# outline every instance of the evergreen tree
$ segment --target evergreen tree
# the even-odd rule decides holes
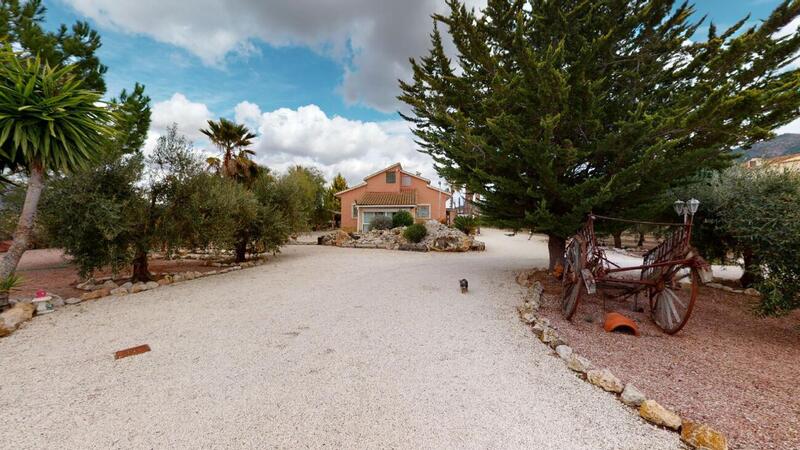
[[[331,184],[325,192],[325,209],[329,212],[340,211],[341,205],[341,200],[333,194],[349,189],[345,178],[343,177],[341,173],[337,173],[337,175],[332,179]]]
[[[74,75],[83,80],[83,87],[104,94],[106,89],[103,77],[108,68],[101,64],[96,54],[101,45],[100,35],[89,26],[87,22],[76,22],[70,29],[62,23],[57,32],[47,32],[42,27],[46,12],[41,0],[30,0],[22,2],[18,0],[1,0],[0,5],[0,38],[3,42],[15,45],[25,55],[33,58],[37,56],[52,67],[72,64]]]
[[[693,7],[686,3],[676,6],[674,0],[490,0],[480,15],[457,0],[448,0],[449,15],[435,15],[431,52],[419,60],[412,59],[413,82],[401,82],[401,100],[410,105],[413,114],[403,116],[412,123],[423,151],[431,155],[441,176],[478,194],[482,216],[512,229],[528,228],[548,234],[551,269],[562,259],[565,239],[576,231],[590,211],[632,218],[646,216],[652,209],[652,200],[698,171],[726,167],[733,157],[731,149],[769,138],[773,129],[800,116],[800,72],[789,67],[800,47],[800,34],[775,35],[800,14],[800,0],[784,1],[764,22],[744,30],[747,17],[719,34],[711,23],[706,41],[697,41],[696,33],[703,21],[692,22]],[[459,55],[455,66],[447,56],[437,24],[446,26]]]

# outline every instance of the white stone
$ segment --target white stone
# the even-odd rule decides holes
[[[159,286],[158,282],[154,281],[150,281],[146,283],[146,286],[148,290],[158,288]]]
[[[572,348],[566,345],[561,345],[555,348],[555,350],[561,359],[567,362],[569,362],[570,359],[573,353],[573,352]]]
[[[625,387],[621,395],[621,399],[624,403],[628,405],[637,407],[641,405],[646,399],[643,393],[638,390],[634,385],[628,383]]]

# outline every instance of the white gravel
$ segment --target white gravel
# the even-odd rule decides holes
[[[610,395],[579,380],[515,317],[521,291],[513,281],[513,270],[544,264],[546,249],[542,242],[485,230],[486,253],[434,254],[292,245],[266,266],[200,279],[121,298],[108,298],[39,317],[10,337],[0,339],[0,440],[5,448],[294,448],[298,447],[377,448],[678,449],[677,435],[649,426]],[[114,361],[113,351],[145,343],[153,347],[150,353]],[[469,279],[469,295],[459,293],[458,279]]]

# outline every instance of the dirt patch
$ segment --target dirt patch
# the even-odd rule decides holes
[[[76,267],[65,258],[60,250],[50,249],[30,250],[25,253],[16,273],[21,276],[23,283],[20,289],[12,293],[12,298],[31,298],[39,288],[58,295],[64,298],[77,297],[86,292],[74,287],[80,280]],[[206,272],[218,269],[204,261],[196,260],[175,260],[153,259],[150,263],[150,271],[155,274],[191,271]],[[94,272],[96,278],[110,276],[111,272],[107,270]],[[129,271],[124,271],[118,274],[117,278],[123,280],[131,275]]]
[[[685,328],[673,337],[663,334],[650,320],[645,297],[638,302],[645,312],[637,313],[631,310],[631,302],[619,302],[607,299],[597,295],[583,297],[571,322],[563,320],[560,310],[561,283],[543,272],[537,272],[531,277],[543,282],[547,299],[540,310],[569,342],[574,349],[598,365],[608,368],[624,381],[633,383],[648,396],[689,419],[705,422],[723,432],[734,449],[795,449],[800,448],[800,369],[800,315],[798,311],[786,317],[761,319],[752,314],[755,298],[710,288],[701,287],[694,311]],[[636,321],[641,332],[641,337],[605,332],[602,327],[604,312],[619,311]]]

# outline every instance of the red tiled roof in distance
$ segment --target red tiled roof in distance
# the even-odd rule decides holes
[[[356,201],[356,205],[371,206],[406,206],[415,205],[415,191],[411,190],[410,191],[392,192],[366,192]]]

